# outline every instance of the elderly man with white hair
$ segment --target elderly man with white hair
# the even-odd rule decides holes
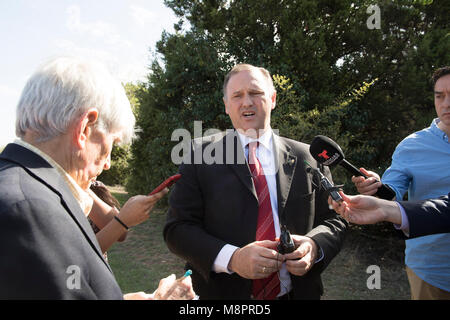
[[[103,257],[101,248],[108,247],[120,237],[125,230],[146,220],[155,203],[166,194],[166,190],[152,196],[137,196],[130,198],[119,212],[88,192],[89,186],[103,170],[109,169],[111,149],[114,143],[130,143],[134,135],[135,119],[123,87],[108,72],[103,66],[76,58],[62,57],[51,60],[36,71],[24,87],[17,109],[16,133],[19,139],[7,145],[0,156],[0,299],[120,299],[124,298],[110,267]],[[161,281],[156,296],[177,299],[194,297],[189,277],[177,282],[172,276]],[[86,217],[92,213],[103,223],[103,232],[97,239]],[[125,295],[125,298],[146,299],[154,296],[142,292]]]

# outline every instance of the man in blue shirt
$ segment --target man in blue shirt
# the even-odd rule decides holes
[[[396,199],[401,200],[407,191],[409,200],[422,200],[447,195],[450,189],[450,67],[446,66],[437,70],[433,75],[432,80],[434,91],[434,100],[437,117],[432,121],[431,126],[408,136],[398,145],[393,155],[391,165],[384,174],[380,182],[379,176],[373,172],[362,170],[368,173],[369,179],[354,176],[352,180],[361,194],[373,195],[382,183],[389,185],[396,193]],[[406,240],[405,263],[411,290],[412,299],[450,299],[450,233],[432,235]]]

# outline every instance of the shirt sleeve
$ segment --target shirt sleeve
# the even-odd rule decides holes
[[[408,159],[407,151],[405,149],[405,142],[401,142],[397,147],[392,157],[392,161],[391,165],[384,173],[381,180],[385,184],[391,187],[395,191],[397,200],[401,201],[404,195],[408,190],[412,177],[408,170],[407,171],[408,166],[406,162]]]
[[[401,225],[395,224],[394,223],[394,227],[398,230],[402,230],[405,235],[405,236],[409,237],[409,221],[404,209],[399,202],[396,202],[400,210],[401,214]]]
[[[213,265],[212,270],[217,273],[225,273],[232,274],[233,272],[228,269],[229,262],[233,254],[238,248],[238,247],[228,244],[226,244],[221,250],[217,256],[215,260]]]

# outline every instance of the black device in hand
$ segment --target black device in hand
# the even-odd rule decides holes
[[[281,227],[280,240],[279,245],[278,243],[277,249],[280,254],[287,254],[292,252],[295,250],[295,246],[291,236],[290,233],[285,225],[282,225]]]
[[[319,135],[313,139],[310,145],[310,152],[316,161],[324,165],[329,166],[334,166],[338,164],[342,166],[348,171],[357,176],[362,176],[366,178],[369,178],[344,158],[344,154],[342,150],[338,144],[331,139],[325,136]],[[382,199],[391,200],[395,197],[395,192],[391,188],[386,185],[382,184],[378,189],[375,195]]]
[[[328,178],[323,175],[319,168],[315,168],[311,167],[305,160],[305,164],[307,164],[308,165],[306,169],[307,172],[313,174],[313,181],[319,181],[320,187],[328,193],[329,193],[333,200],[338,202],[344,200],[341,196],[338,191],[342,186],[343,185],[335,186],[328,180]]]

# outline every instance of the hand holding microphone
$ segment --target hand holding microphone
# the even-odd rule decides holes
[[[361,168],[360,167],[360,171],[368,178],[366,178],[362,176],[354,176],[352,177],[352,181],[355,185],[359,193],[365,195],[375,195],[380,187],[382,186],[381,180],[378,174],[374,172],[366,170],[367,169]]]

